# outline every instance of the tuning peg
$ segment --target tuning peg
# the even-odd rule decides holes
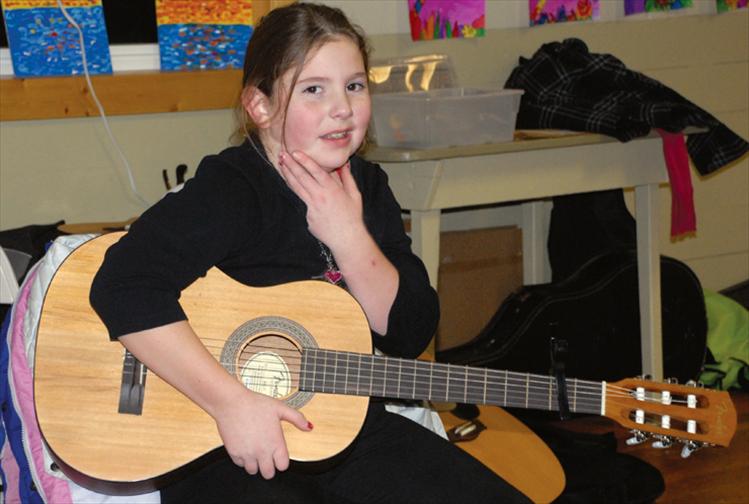
[[[626,444],[630,446],[641,444],[643,442],[647,439],[649,435],[641,430],[634,429],[630,432],[634,435],[625,441]]]
[[[678,384],[679,382],[679,381],[677,377],[670,377],[665,379],[665,383],[672,384]]]
[[[704,443],[696,441],[690,440],[686,440],[682,449],[681,454],[681,458],[687,458],[695,451],[703,447]]]
[[[689,380],[684,384],[687,386],[691,387],[695,387],[698,385],[697,381],[693,380]]]
[[[662,449],[669,448],[673,443],[673,437],[665,435],[658,435],[654,437],[656,438],[652,445],[653,448]]]
[[[651,381],[652,379],[652,375],[648,374],[644,374],[642,375],[638,375],[637,378],[641,380]]]

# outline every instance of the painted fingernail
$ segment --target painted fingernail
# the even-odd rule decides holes
[[[314,427],[312,423],[308,421],[308,422],[307,426],[309,430],[312,430]]]

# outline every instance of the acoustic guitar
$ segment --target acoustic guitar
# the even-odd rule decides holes
[[[552,410],[559,408],[556,378],[550,376],[486,369],[373,355],[367,319],[358,303],[343,289],[321,281],[304,281],[257,289],[240,284],[214,268],[182,292],[180,302],[203,343],[230,373],[252,390],[274,396],[303,411],[316,427],[312,432],[302,432],[284,423],[283,428],[290,456],[297,461],[322,461],[344,451],[361,429],[370,396],[507,406]],[[106,330],[88,303],[90,285],[107,249],[122,233],[113,233],[90,240],[71,253],[54,276],[45,297],[36,340],[34,390],[36,412],[40,430],[54,459],[69,478],[87,488],[112,494],[133,494],[152,490],[200,464],[223,447],[212,418],[175,389],[151,373],[118,343],[109,341]],[[566,378],[565,383],[570,411],[604,415],[625,426],[643,432],[682,438],[689,442],[728,445],[736,427],[736,412],[728,394],[724,392],[632,379],[609,383]]]

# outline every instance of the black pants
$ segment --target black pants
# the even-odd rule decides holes
[[[188,478],[162,490],[162,503],[271,503],[296,504],[329,503],[334,504],[365,503],[389,503],[469,504],[529,502],[527,498],[472,457],[435,434],[412,421],[396,414],[388,413],[382,403],[373,402],[370,406],[367,418],[360,434],[347,454],[330,469],[321,473],[313,473],[293,467],[269,480],[250,475],[226,458],[206,467]]]

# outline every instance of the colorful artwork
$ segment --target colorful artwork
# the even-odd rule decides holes
[[[562,22],[598,19],[600,7],[599,4],[600,0],[529,0],[529,14],[530,26]]]
[[[625,15],[629,15],[647,12],[652,12],[676,10],[684,8],[692,7],[694,0],[625,0]]]
[[[717,12],[724,12],[731,11],[743,8],[748,8],[749,0],[716,0],[717,6]]]
[[[412,40],[426,40],[458,38],[471,38],[485,36],[485,0],[408,0],[409,10],[409,17]]]
[[[196,70],[242,68],[246,47],[252,33],[252,18],[251,0],[156,0],[156,7],[161,70]]]
[[[14,74],[20,77],[75,75],[83,73],[83,62],[78,31],[74,27],[63,15],[55,0],[1,0]],[[64,0],[63,4],[71,17],[80,27],[83,34],[86,60],[89,73],[93,74],[112,73],[112,67],[108,39],[101,0]]]

